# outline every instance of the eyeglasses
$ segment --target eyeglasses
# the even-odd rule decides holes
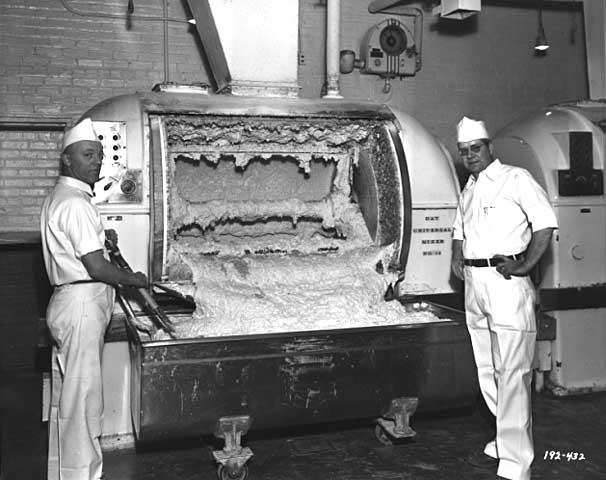
[[[471,144],[467,147],[460,147],[458,150],[459,155],[463,157],[467,156],[471,153],[476,154],[480,153],[480,152],[482,148],[485,144],[484,142],[476,142],[478,143]]]

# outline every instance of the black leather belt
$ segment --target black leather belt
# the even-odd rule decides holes
[[[99,281],[90,279],[91,280],[80,280],[66,283],[58,285],[55,285],[55,288],[61,287],[63,286],[76,284],[93,283],[100,283]]]
[[[479,259],[464,259],[464,266],[481,267],[493,267],[497,266],[503,262],[502,258],[492,257],[493,258]],[[513,255],[505,255],[506,258],[511,259],[516,261],[523,259],[523,254],[515,254]]]

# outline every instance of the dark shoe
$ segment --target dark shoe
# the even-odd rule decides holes
[[[485,454],[482,452],[473,452],[465,458],[466,462],[476,468],[485,470],[489,470],[496,469],[498,465],[498,460]]]

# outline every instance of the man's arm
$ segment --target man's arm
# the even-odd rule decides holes
[[[146,288],[148,283],[146,275],[140,272],[129,272],[119,268],[107,260],[103,255],[102,250],[98,250],[82,256],[81,259],[88,273],[92,279],[102,282],[114,285],[129,285],[140,288]]]
[[[498,272],[508,279],[512,276],[527,276],[543,255],[550,243],[553,232],[556,228],[546,228],[533,232],[531,240],[526,252],[523,260],[515,261],[500,255],[495,256],[503,259],[503,263],[496,267]]]
[[[455,276],[461,280],[464,280],[464,269],[463,246],[463,240],[459,240],[453,239],[452,244],[452,250],[451,269]]]

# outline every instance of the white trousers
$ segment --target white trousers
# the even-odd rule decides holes
[[[83,283],[56,288],[51,298],[47,311],[47,324],[54,343],[51,361],[51,397],[48,429],[49,437],[47,480],[97,480],[101,477],[103,465],[100,441],[103,413],[101,362],[104,335],[110,320],[114,302],[114,288],[102,283]]]
[[[530,480],[530,469],[534,456],[532,431],[531,388],[532,371],[536,334],[535,305],[536,292],[529,277],[512,277],[508,281],[492,267],[465,267],[465,295],[466,319],[478,372],[479,385],[487,406],[496,418],[496,438],[485,446],[484,453],[499,460],[498,475],[509,479]]]

